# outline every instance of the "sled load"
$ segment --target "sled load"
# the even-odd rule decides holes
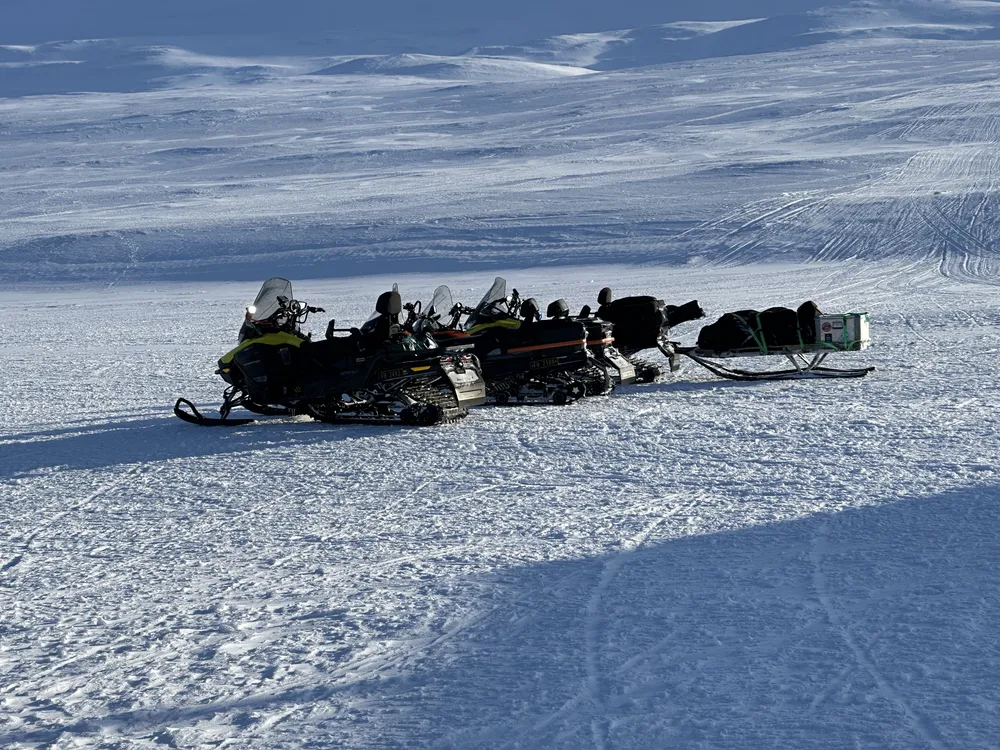
[[[430,336],[416,336],[400,326],[401,300],[398,291],[385,292],[377,300],[375,313],[361,328],[337,329],[331,319],[324,339],[315,341],[300,329],[310,315],[325,311],[293,299],[290,281],[274,278],[265,281],[254,303],[247,310],[236,347],[221,358],[217,372],[227,384],[219,418],[206,418],[186,399],[178,399],[174,411],[183,420],[205,426],[248,424],[255,419],[229,417],[234,408],[241,407],[256,414],[293,416],[306,415],[323,422],[377,424],[433,425],[466,417],[469,407],[485,402],[485,387],[477,359],[466,351],[443,351]]]
[[[612,323],[616,346],[634,367],[638,382],[651,382],[662,374],[660,366],[637,356],[644,350],[657,348],[669,359],[671,372],[679,370],[679,361],[669,337],[671,327],[704,317],[704,313],[696,299],[680,306],[667,305],[664,301],[651,296],[633,296],[615,300],[611,289],[605,286],[598,295],[598,307],[595,318]],[[589,316],[590,308],[585,305],[580,316]]]
[[[824,315],[813,301],[807,301],[795,310],[777,307],[762,311],[744,310],[725,314],[715,322],[702,328],[695,347],[677,347],[677,352],[690,358],[716,375],[734,380],[781,380],[807,378],[862,378],[874,369],[870,367],[841,369],[822,366],[828,355],[834,352],[862,351],[870,346],[869,326],[870,319],[867,313],[850,313],[838,315]],[[790,361],[792,368],[759,371],[737,369],[712,360],[758,356],[782,355]]]

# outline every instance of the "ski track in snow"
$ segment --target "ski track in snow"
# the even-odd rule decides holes
[[[813,544],[812,559],[814,570],[814,583],[818,597],[830,622],[840,633],[860,666],[874,678],[885,697],[897,705],[915,732],[924,743],[935,750],[942,750],[945,746],[941,741],[936,729],[922,716],[917,715],[878,668],[867,649],[858,644],[848,625],[844,623],[841,613],[829,593],[825,574],[822,569],[823,555],[826,548],[828,528],[825,523],[821,525]]]
[[[864,261],[663,270],[602,266],[561,272],[511,271],[509,281],[542,300],[565,295],[575,309],[609,283],[619,295],[653,290],[675,304],[696,296],[711,315],[755,305],[796,304],[809,295],[830,311],[871,308],[876,347],[845,358],[879,367],[862,382],[724,383],[686,364],[682,375],[563,408],[480,409],[456,426],[409,430],[326,426],[299,420],[227,430],[200,429],[175,420],[167,409],[177,394],[216,404],[221,389],[212,365],[229,344],[254,284],[165,284],[45,294],[26,291],[0,293],[0,355],[5,363],[0,446],[2,592],[10,604],[0,625],[0,745],[21,748],[74,744],[131,747],[342,745],[353,747],[798,747],[988,748],[997,735],[1000,598],[996,465],[998,312],[992,287],[942,277],[931,259],[873,265]],[[475,300],[492,278],[483,273],[305,281],[296,295],[325,307],[346,324],[362,320],[378,292],[398,280],[406,297],[423,296],[444,280],[461,300]],[[31,329],[45,354],[45,366],[16,333]],[[691,341],[696,325],[676,332]]]

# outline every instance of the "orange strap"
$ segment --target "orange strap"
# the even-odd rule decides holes
[[[586,340],[582,339],[546,344],[536,345],[524,347],[512,348],[507,351],[510,353],[520,353],[578,345],[586,345]]]

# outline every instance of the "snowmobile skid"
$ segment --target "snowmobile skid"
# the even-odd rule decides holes
[[[467,415],[469,407],[486,402],[486,389],[476,357],[464,352],[444,352],[431,338],[420,339],[403,331],[397,322],[401,307],[398,292],[387,292],[379,298],[375,315],[360,329],[349,329],[349,336],[338,336],[333,320],[329,323],[325,340],[313,341],[298,330],[310,312],[323,312],[291,299],[291,283],[281,279],[267,280],[254,304],[248,309],[238,346],[220,360],[217,372],[228,384],[218,418],[205,417],[188,399],[178,399],[173,412],[182,420],[204,426],[239,426],[256,420],[229,416],[238,406],[254,413],[273,416],[308,416],[320,421],[339,424],[395,424],[421,426],[453,421]]]

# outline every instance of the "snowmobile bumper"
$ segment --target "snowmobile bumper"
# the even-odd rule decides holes
[[[635,383],[637,378],[635,367],[623,356],[616,350],[609,347],[604,352],[602,357],[613,369],[617,371],[616,376],[617,384],[626,385]]]
[[[470,357],[461,357],[463,358],[442,361],[442,367],[446,376],[454,389],[459,408],[468,408],[486,403],[486,384],[477,361]]]

